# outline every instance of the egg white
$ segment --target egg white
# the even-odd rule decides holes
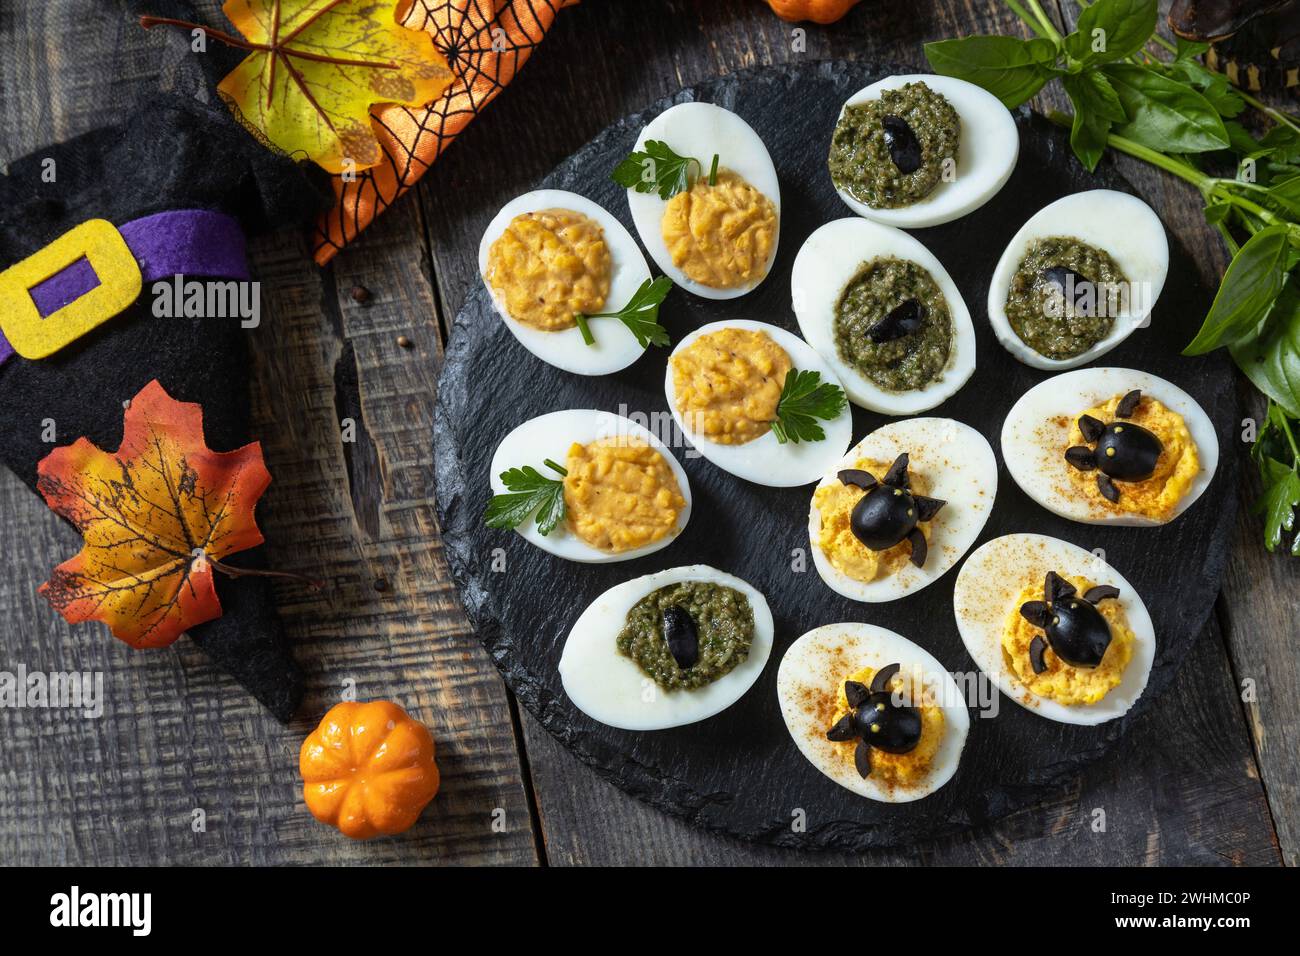
[[[667,204],[656,192],[642,193],[628,188],[627,199],[634,225],[643,244],[657,265],[676,285],[702,298],[721,300],[744,295],[761,283],[771,269],[778,247],[781,211],[780,188],[770,155],[757,133],[738,115],[721,107],[706,103],[686,102],[669,108],[645,126],[636,141],[635,150],[641,151],[649,139],[665,142],[676,154],[698,158],[706,176],[713,156],[719,155],[719,168],[731,170],[768,198],[774,205],[778,219],[770,256],[761,276],[747,286],[725,289],[710,287],[690,279],[673,261],[662,236],[661,224]]]
[[[1030,498],[1053,513],[1079,523],[1148,526],[1166,523],[1138,514],[1116,514],[1096,508],[1086,499],[1074,493],[1069,473],[1073,470],[1064,457],[1071,428],[1086,410],[1135,388],[1181,415],[1196,446],[1201,468],[1169,520],[1185,512],[1204,492],[1213,478],[1219,458],[1217,435],[1209,417],[1188,393],[1162,378],[1134,369],[1101,367],[1075,370],[1045,380],[1024,393],[1007,414],[1001,433],[1002,454],[1012,478]],[[1125,483],[1118,483],[1122,494]]]
[[[1011,240],[996,266],[989,290],[987,307],[992,328],[1000,343],[1020,361],[1035,368],[1054,370],[1072,369],[1093,361],[1122,343],[1135,329],[1145,325],[1166,281],[1169,258],[1167,237],[1159,217],[1144,201],[1128,194],[1112,190],[1098,189],[1067,195],[1046,206],[1027,221]],[[1130,301],[1130,307],[1115,314],[1109,334],[1080,355],[1067,359],[1046,358],[1022,341],[1010,324],[1005,309],[1009,289],[1017,269],[1033,240],[1057,236],[1074,237],[1108,253],[1128,279],[1143,292]]]
[[[563,209],[582,214],[595,222],[602,228],[611,259],[610,290],[603,311],[610,312],[620,309],[630,300],[641,284],[650,278],[650,271],[635,241],[625,227],[607,210],[583,196],[567,191],[545,189],[526,193],[507,203],[490,222],[479,244],[478,267],[494,307],[510,331],[522,345],[541,360],[562,370],[582,375],[600,375],[615,372],[633,363],[644,351],[633,333],[619,320],[597,319],[589,323],[595,342],[593,346],[586,345],[577,327],[558,331],[544,331],[514,320],[486,278],[490,249],[514,218],[523,214],[550,209]]]
[[[564,647],[558,668],[566,694],[581,711],[601,723],[624,730],[658,730],[689,724],[711,717],[732,705],[751,688],[767,663],[773,642],[774,622],[764,596],[744,580],[702,564],[673,568],[633,579],[607,590],[588,607],[573,625]],[[661,587],[687,581],[701,581],[731,588],[748,598],[754,617],[754,632],[747,660],[711,683],[695,690],[664,691],[632,660],[618,652],[615,639],[624,626],[628,612],[641,599]]]
[[[859,201],[845,190],[837,188],[838,196],[859,216],[899,228],[922,228],[950,222],[980,208],[997,194],[1013,173],[1018,158],[1019,136],[1013,117],[996,96],[967,81],[938,75],[920,74],[887,77],[862,89],[849,98],[841,109],[837,123],[847,107],[879,99],[884,91],[899,89],[911,82],[923,82],[946,99],[959,115],[960,135],[955,177],[950,181],[940,181],[929,195],[910,205],[896,208],[875,208]]]
[[[1155,634],[1152,620],[1140,596],[1126,579],[1097,555],[1066,541],[1043,535],[1021,533],[995,538],[975,550],[959,572],[954,591],[954,610],[960,636],[975,664],[996,684],[1003,694],[1027,710],[1058,722],[1094,726],[1121,716],[1133,706],[1147,684],[1155,656]],[[1123,673],[1120,683],[1095,704],[1066,705],[1030,692],[1004,664],[1001,640],[1004,625],[1028,579],[1043,581],[1048,571],[1114,586],[1121,591],[1117,599],[1136,638],[1132,656]]]
[[[714,442],[692,433],[677,407],[672,361],[670,357],[665,377],[665,391],[668,405],[676,425],[704,458],[720,468],[745,480],[772,487],[797,487],[817,480],[844,451],[852,440],[852,416],[847,406],[834,420],[818,420],[827,436],[821,441],[780,443],[772,430],[750,442],[739,445],[727,445]],[[674,357],[680,350],[687,348],[701,336],[727,328],[767,333],[790,357],[796,370],[820,372],[822,382],[843,387],[833,370],[807,343],[783,329],[769,324],[747,320],[730,320],[704,325],[680,340],[673,352]]]
[[[955,775],[969,728],[969,713],[958,685],[936,658],[913,642],[887,629],[864,623],[840,623],[821,626],[801,636],[788,648],[778,668],[777,691],[784,721],[800,752],[822,773],[836,783],[864,797],[883,802],[900,803],[916,801],[938,790]],[[838,685],[863,667],[881,668],[893,663],[901,663],[903,672],[919,672],[922,683],[931,688],[945,717],[944,736],[928,776],[914,789],[890,791],[870,777],[859,776],[845,744],[827,740],[828,727],[818,722],[818,709],[805,703],[826,693],[838,693]]]
[[[658,541],[643,547],[613,554],[592,547],[570,531],[564,520],[543,537],[531,515],[515,529],[525,540],[550,553],[567,560],[586,563],[603,563],[625,561],[659,551],[672,543],[686,526],[691,513],[692,497],[686,474],[669,449],[648,429],[628,419],[609,412],[587,409],[572,409],[545,414],[520,424],[504,438],[494,454],[490,469],[490,483],[493,494],[508,493],[500,474],[510,469],[531,465],[547,478],[560,478],[542,463],[547,457],[564,466],[570,445],[575,442],[586,444],[601,438],[624,436],[636,439],[657,449],[663,456],[674,476],[686,504],[679,514],[675,531]]]
[[[931,484],[926,495],[947,501],[932,521],[928,555],[923,568],[907,563],[897,573],[868,582],[858,581],[835,568],[818,543],[823,518],[815,503],[810,503],[808,529],[814,566],[825,583],[835,592],[853,600],[871,603],[891,601],[928,586],[948,571],[974,543],[991,513],[997,492],[997,462],[991,447],[979,432],[956,420],[941,418],[915,418],[890,422],[865,437],[825,474],[817,488],[840,483],[836,473],[864,457],[890,464],[902,452],[908,452],[911,469],[924,475]]]
[[[893,415],[915,414],[937,406],[957,392],[973,374],[976,362],[975,336],[970,315],[961,293],[940,261],[916,239],[901,230],[864,219],[848,217],[825,224],[809,235],[795,258],[791,279],[793,307],[803,338],[825,359],[842,383],[852,403],[867,409]],[[911,261],[928,271],[947,302],[952,322],[952,341],[948,364],[938,380],[920,389],[895,393],[881,388],[840,358],[835,344],[834,321],[838,299],[864,263],[885,256]]]

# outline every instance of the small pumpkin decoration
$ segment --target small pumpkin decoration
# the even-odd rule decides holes
[[[300,771],[304,780],[304,799],[313,816],[355,840],[395,834],[408,830],[439,789],[440,775],[436,765],[434,743],[426,727],[391,701],[343,702],[333,707],[303,743],[300,753]]]
[[[829,24],[842,18],[860,0],[768,0],[769,6],[781,18],[789,22],[797,22],[807,20],[820,24]]]

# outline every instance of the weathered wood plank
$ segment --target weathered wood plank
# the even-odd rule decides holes
[[[314,268],[303,237],[292,233],[261,239],[250,248],[255,277],[263,283],[263,325],[251,332],[253,421],[275,479],[259,512],[271,563],[321,577],[329,584],[319,595],[292,586],[279,589],[283,620],[308,679],[301,719],[283,729],[186,640],[162,652],[134,653],[93,625],[69,628],[34,592],[54,562],[77,551],[78,539],[11,475],[0,476],[0,523],[8,545],[0,555],[0,601],[10,621],[0,669],[89,670],[104,674],[107,699],[104,717],[90,721],[59,710],[0,710],[0,860],[9,863],[535,863],[536,853],[505,688],[465,626],[442,559],[432,507],[430,428],[440,344],[420,207],[406,202],[386,216],[327,271]],[[165,34],[140,32],[119,5],[40,6],[0,0],[3,91],[21,91],[16,102],[5,96],[3,150],[13,156],[122,114],[152,82]],[[359,696],[394,698],[430,725],[438,745],[443,790],[414,830],[401,838],[356,845],[312,820],[301,801],[296,759],[301,739],[350,684]],[[357,282],[374,292],[364,307],[348,295]],[[195,808],[206,812],[207,832],[190,830]],[[88,400],[117,402],[124,396],[87,396]],[[344,433],[340,421],[354,420],[355,433]]]
[[[542,50],[518,80],[442,159],[421,186],[441,300],[451,316],[478,279],[472,243],[503,202],[527,189],[565,156],[616,118],[700,79],[754,65],[843,57],[910,63],[922,67],[920,44],[944,36],[1020,29],[1014,17],[1000,4],[973,4],[952,0],[908,7],[903,17],[895,4],[862,4],[843,22],[828,29],[803,24],[801,35],[751,0],[699,4],[666,1],[633,5],[585,4],[562,14]],[[1082,789],[1044,807],[1019,814],[993,831],[882,858],[889,860],[1068,862],[1083,854],[1092,862],[1277,862],[1277,855],[1262,793],[1217,631],[1212,631],[1180,678],[1180,688],[1199,686],[1195,674],[1216,674],[1212,698],[1232,722],[1232,730],[1189,725],[1178,703],[1164,702],[1119,753],[1090,774]],[[701,834],[638,803],[592,775],[525,714],[524,723],[535,790],[551,863],[718,862],[783,862],[800,858],[779,850],[750,849],[720,836]],[[1205,277],[1217,276],[1216,241],[1202,226],[1196,196],[1136,162],[1120,166],[1191,243]],[[1112,833],[1092,835],[1079,815],[1096,806],[1111,807]],[[1195,800],[1166,798],[1171,778],[1198,795],[1210,812],[1201,814]],[[1063,108],[1068,104],[1054,87],[1040,96],[1039,109]],[[1174,833],[1196,832],[1208,854]],[[510,156],[509,167],[483,163],[489,156]],[[1213,774],[1202,765],[1207,752],[1217,755]],[[1115,819],[1124,820],[1123,839],[1115,839]],[[1145,748],[1161,747],[1155,762]]]

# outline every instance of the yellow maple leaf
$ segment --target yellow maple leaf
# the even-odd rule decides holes
[[[222,9],[244,38],[186,22],[156,17],[141,17],[144,27],[165,24],[203,30],[212,38],[250,53],[218,86],[218,91],[244,121],[289,155],[305,155],[333,174],[377,165],[384,155],[373,133],[371,108],[377,104],[424,105],[443,93],[453,76],[429,34],[398,25],[394,0],[226,0]]]

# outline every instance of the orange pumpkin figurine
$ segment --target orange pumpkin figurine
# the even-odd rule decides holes
[[[363,703],[346,702],[335,705],[302,744],[299,767],[304,781],[304,800],[315,818],[338,828],[345,835],[356,840],[400,833],[410,828],[439,789],[440,776],[435,761],[435,746],[427,729],[396,704],[386,700]]]
[[[790,22],[797,22],[807,20],[820,24],[829,24],[842,18],[860,0],[768,0],[769,6],[781,18]]]

